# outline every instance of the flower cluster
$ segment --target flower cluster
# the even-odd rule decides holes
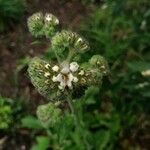
[[[53,116],[57,119],[61,112],[59,108],[57,109],[53,102],[55,102],[66,99],[68,93],[76,93],[76,91],[81,90],[93,85],[100,85],[102,81],[103,76],[107,75],[109,72],[107,61],[103,57],[99,55],[94,55],[88,62],[80,63],[75,61],[74,58],[82,53],[84,53],[89,49],[89,45],[87,41],[82,37],[76,33],[71,31],[64,30],[60,31],[57,31],[57,26],[59,22],[57,18],[51,14],[46,14],[44,18],[43,13],[36,13],[31,16],[28,20],[28,24],[29,30],[34,36],[38,37],[44,35],[48,37],[52,37],[51,40],[51,49],[55,55],[57,59],[45,60],[37,57],[33,58],[29,64],[28,72],[30,77],[33,84],[39,92],[47,98],[52,101],[54,101],[45,105],[42,105],[38,107],[37,113],[39,120],[45,124],[49,124],[50,123],[54,124],[55,122]]]
[[[38,37],[44,36],[49,37],[51,37],[56,33],[58,25],[59,25],[59,21],[55,16],[50,13],[46,13],[45,16],[40,12],[34,14],[28,18],[28,26],[29,30],[33,36]]]
[[[71,31],[63,30],[62,31],[58,33],[53,37],[51,42],[52,44],[52,49],[57,50],[58,53],[63,53],[66,49],[71,51],[73,53],[83,53],[87,51],[88,49],[89,51],[89,45],[87,41],[82,37],[76,33]]]

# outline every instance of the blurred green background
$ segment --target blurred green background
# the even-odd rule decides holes
[[[40,124],[35,115],[36,109],[39,104],[43,104],[47,102],[35,89],[30,82],[27,72],[28,64],[31,57],[36,56],[43,55],[48,58],[51,57],[51,53],[48,52],[49,44],[45,39],[41,42],[35,41],[27,30],[27,18],[33,13],[39,11],[46,12],[50,12],[57,16],[60,20],[63,28],[68,28],[81,34],[89,41],[91,49],[92,50],[82,56],[83,61],[88,60],[93,54],[101,54],[106,58],[109,64],[111,73],[109,77],[105,79],[99,93],[98,87],[92,87],[87,90],[84,95],[76,105],[79,116],[83,117],[86,127],[89,138],[90,144],[93,150],[150,150],[150,120],[149,116],[150,112],[150,25],[150,0],[23,0],[0,0],[0,96],[0,149],[5,150],[56,150],[85,150],[77,133],[74,132],[71,118],[66,117],[61,125],[63,130],[52,128],[53,135],[47,136],[46,131]]]

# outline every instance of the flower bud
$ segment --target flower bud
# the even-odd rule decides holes
[[[79,36],[77,33],[69,31],[63,30],[61,32],[56,34],[52,39],[51,44],[52,42],[52,48],[60,54],[66,50],[71,51],[73,51],[73,53],[82,53],[88,50],[89,49],[89,45],[87,41]]]
[[[28,18],[28,22],[27,22],[29,30],[32,35],[36,37],[40,37],[44,35],[43,29],[44,25],[44,17],[42,13],[40,12],[34,14]]]
[[[61,109],[57,108],[55,104],[51,103],[47,103],[49,104],[46,104],[38,106],[37,111],[37,115],[39,120],[44,127],[51,127],[58,123],[59,123],[59,122],[61,119]]]
[[[99,70],[100,68],[100,72],[104,75],[107,75],[109,71],[108,63],[107,62],[104,57],[103,57],[100,55],[95,55],[89,60],[91,61],[89,61],[91,65],[97,67]]]
[[[45,24],[44,27],[45,35],[50,38],[51,37],[57,32],[57,27],[58,29],[59,22],[58,18],[53,15],[50,13],[46,13],[44,20]]]

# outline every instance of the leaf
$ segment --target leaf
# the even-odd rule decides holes
[[[88,88],[85,92],[85,97],[84,97],[86,104],[95,104],[96,100],[95,102],[95,97],[99,91],[99,88],[95,86],[92,86]]]
[[[31,116],[27,116],[21,120],[22,123],[22,127],[25,127],[33,129],[42,129],[43,128],[39,121],[39,119],[38,121],[35,117]]]
[[[131,61],[133,62],[128,62],[127,65],[131,71],[132,70],[134,72],[139,72],[144,71],[150,69],[150,63],[143,61]]]
[[[36,138],[37,142],[37,144],[33,145],[31,149],[32,150],[47,150],[48,146],[49,148],[50,141],[49,143],[49,138],[48,137],[40,136]]]
[[[98,150],[104,150],[109,142],[110,142],[111,138],[110,140],[110,132],[108,131],[99,131],[101,132],[97,132],[97,134],[95,136],[95,141],[97,146],[96,146]]]

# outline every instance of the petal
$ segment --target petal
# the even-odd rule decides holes
[[[73,80],[74,83],[77,83],[79,81],[77,77],[74,77]]]
[[[52,67],[52,69],[54,72],[58,72],[59,68],[56,64],[55,66]]]
[[[56,78],[57,78],[57,81],[62,82],[63,80],[62,74],[58,74]]]
[[[71,63],[70,64],[70,69],[72,72],[76,72],[78,70],[79,66],[77,63],[78,62],[73,62]]]

